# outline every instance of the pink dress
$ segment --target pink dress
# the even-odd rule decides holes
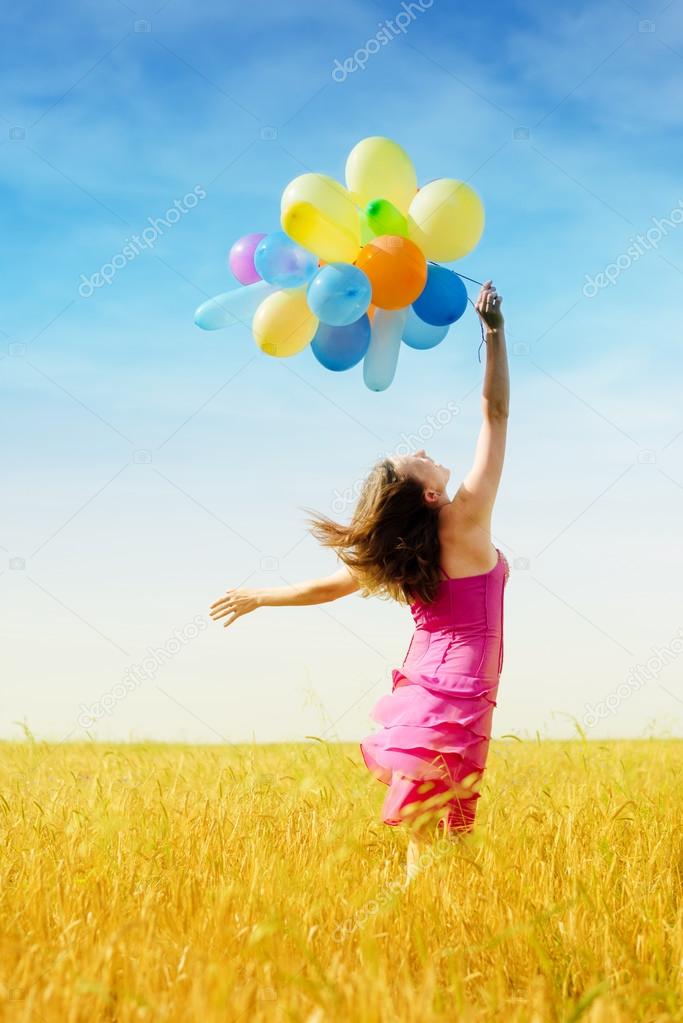
[[[363,740],[360,747],[366,766],[389,787],[381,814],[385,824],[396,825],[425,812],[428,807],[438,807],[450,830],[471,831],[475,820],[478,785],[484,773],[490,740],[492,720],[503,661],[503,611],[505,587],[509,577],[509,564],[500,550],[497,563],[488,573],[467,577],[442,579],[435,600],[427,605],[418,600],[410,606],[416,629],[400,670],[392,670],[392,693],[378,700],[371,717],[385,727]]]

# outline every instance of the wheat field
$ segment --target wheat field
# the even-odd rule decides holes
[[[25,1023],[93,1021],[373,1021],[410,1023],[502,1021],[619,1023],[683,1020],[682,791],[683,743],[670,738],[632,741],[497,741],[492,744],[476,833],[460,844],[436,840],[423,856],[423,871],[407,889],[402,886],[406,837],[377,819],[385,788],[368,775],[356,746],[322,743],[238,747],[17,743],[0,744],[1,896],[0,1019]]]

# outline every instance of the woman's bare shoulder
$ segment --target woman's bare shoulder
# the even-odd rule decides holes
[[[456,532],[461,535],[465,532],[471,532],[475,534],[482,531],[482,523],[480,518],[472,513],[471,503],[468,498],[464,485],[458,489],[453,498],[442,506],[439,510],[439,533]]]
[[[439,521],[439,533],[441,565],[446,574],[453,577],[472,575],[489,570],[494,552],[490,528],[472,519],[455,500],[440,510]]]

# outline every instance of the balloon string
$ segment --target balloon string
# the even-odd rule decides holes
[[[484,334],[483,325],[481,319],[477,313],[477,317],[479,324],[480,328],[481,340],[478,349],[477,353],[478,361],[481,365],[481,349],[485,342],[485,338]],[[476,314],[476,309],[473,302],[468,295],[468,300],[472,305]]]
[[[483,287],[483,282],[480,282],[466,276],[456,271],[452,271],[454,272],[459,276],[474,283],[478,284]]]
[[[477,318],[479,322],[481,337],[481,341],[477,353],[479,363],[481,364],[481,349],[483,344],[485,344],[485,339],[483,325],[481,319],[477,313]],[[467,276],[456,271],[452,271],[459,276],[478,285],[483,286],[483,282],[480,282],[468,277]],[[476,309],[473,301],[468,296],[468,300],[475,310],[476,314]]]

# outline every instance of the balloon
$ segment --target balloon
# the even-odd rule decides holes
[[[265,236],[258,245],[254,254],[254,264],[257,271],[264,280],[281,288],[290,288],[303,285],[313,277],[319,266],[315,255],[298,245],[283,231],[277,231]]]
[[[313,252],[326,262],[343,261],[352,263],[358,254],[360,245],[360,220],[355,232],[342,227],[310,203],[301,202],[290,205],[281,215],[281,224],[283,229],[291,238],[309,251]]]
[[[261,240],[266,237],[264,233],[252,233],[239,238],[231,247],[228,258],[228,264],[231,271],[237,280],[245,285],[254,283],[262,279],[254,266],[254,251]]]
[[[325,368],[334,371],[344,371],[356,365],[366,354],[371,338],[371,325],[368,316],[364,314],[356,321],[345,326],[331,326],[324,323],[320,324],[311,343],[311,347],[316,358]]]
[[[373,319],[371,340],[364,362],[363,372],[365,384],[371,391],[384,391],[391,383],[395,374],[403,330],[407,315],[407,309],[389,310],[378,308]]]
[[[405,216],[392,203],[385,199],[375,199],[367,204],[364,214],[364,218],[372,236],[389,235],[397,235],[408,238],[408,222]]]
[[[403,331],[402,339],[405,344],[414,349],[425,350],[435,347],[447,336],[449,325],[441,325],[435,326],[423,321],[417,314],[413,305],[409,311]]]
[[[318,327],[318,320],[309,309],[304,288],[295,290],[277,291],[264,300],[255,312],[252,326],[254,338],[259,348],[268,355],[279,357],[290,357],[302,350],[312,339]]]
[[[409,212],[409,237],[420,246],[426,258],[439,261],[449,261],[458,259],[470,252],[478,243],[484,227],[484,210],[480,199],[470,186],[459,180],[442,178],[431,182],[421,188],[410,203]]]
[[[326,175],[318,173],[305,173],[291,180],[283,192],[281,199],[281,212],[296,202],[308,202],[319,207],[334,219],[339,221],[343,225],[347,217],[353,220],[352,214],[357,214],[351,195],[345,187],[338,181]]]
[[[376,235],[368,221],[366,210],[360,215],[360,243],[362,247],[377,236]]]
[[[354,323],[367,311],[371,296],[371,285],[366,273],[349,263],[329,263],[318,271],[308,287],[307,296],[308,304],[312,311],[323,323],[333,326],[345,326]]]
[[[292,180],[283,192],[281,203],[281,221],[283,229],[296,241],[328,262],[338,260],[352,262],[360,246],[360,215],[349,193],[340,183],[323,174],[307,173]],[[292,216],[292,208],[298,208],[298,216]],[[290,233],[290,227],[294,227],[296,234]]]
[[[366,273],[372,285],[372,303],[380,308],[389,309],[402,308],[412,303],[422,293],[427,277],[427,267],[425,258],[416,245],[410,240],[395,235],[385,235],[377,238],[362,247],[355,264]]]
[[[426,286],[413,304],[413,308],[418,317],[427,324],[436,325],[445,325],[453,323],[459,319],[466,310],[468,298],[466,288],[461,278],[452,270],[431,263],[428,267]]]
[[[357,204],[362,207],[377,197],[383,197],[391,202],[401,211],[406,212],[417,188],[417,181],[415,169],[408,155],[402,147],[388,138],[380,137],[370,137],[361,141],[352,149],[346,162],[345,177],[348,188]]]
[[[256,283],[238,288],[211,298],[199,306],[196,311],[194,321],[196,325],[205,330],[221,329],[239,322],[250,324],[255,311],[264,300],[277,289],[263,280]]]

